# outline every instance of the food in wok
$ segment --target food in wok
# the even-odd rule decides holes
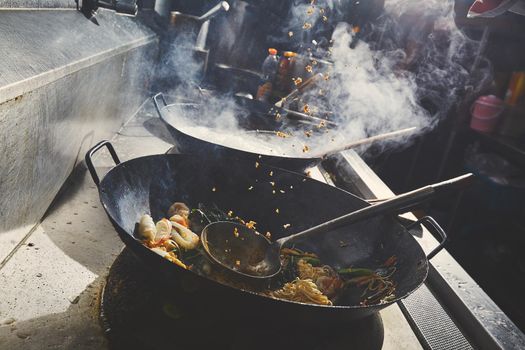
[[[199,235],[206,224],[218,221],[235,221],[255,230],[255,221],[248,221],[233,215],[232,211],[225,212],[214,206],[209,207],[203,204],[191,209],[183,202],[176,202],[166,210],[167,218],[162,218],[155,223],[150,214],[144,214],[136,226],[135,236],[142,244],[161,256],[184,269],[188,269],[223,284],[257,293],[264,296],[295,302],[322,305],[372,305],[384,303],[395,299],[396,286],[391,277],[396,271],[396,257],[392,256],[379,266],[368,268],[349,266],[331,266],[324,264],[315,253],[302,251],[299,247],[289,247],[281,249],[281,257],[283,264],[283,270],[263,286],[240,279],[217,266],[208,258],[201,245]],[[231,239],[241,239],[234,229]],[[271,233],[267,231],[266,236],[271,239]]]

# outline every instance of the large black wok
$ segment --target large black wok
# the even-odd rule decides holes
[[[257,168],[249,161],[235,161],[214,156],[176,155],[156,155],[137,158],[121,163],[111,144],[105,140],[92,148],[86,155],[86,163],[97,186],[104,209],[120,237],[136,256],[167,284],[181,286],[188,294],[184,296],[187,306],[195,311],[204,313],[219,312],[224,318],[241,319],[247,322],[304,322],[309,324],[336,323],[365,317],[409,295],[424,282],[428,271],[428,260],[421,248],[409,232],[390,214],[338,229],[328,234],[315,245],[303,248],[317,253],[323,262],[338,268],[350,266],[376,268],[393,255],[398,256],[397,271],[392,277],[396,284],[395,300],[381,305],[361,306],[357,304],[342,306],[320,306],[277,300],[220,284],[173,264],[146,248],[133,237],[135,225],[143,213],[150,213],[155,220],[165,216],[167,208],[175,201],[183,201],[193,208],[199,203],[214,204],[243,218],[256,221],[259,232],[270,231],[274,239],[294,233],[370,204],[352,194],[286,170],[264,165]],[[104,146],[108,148],[116,164],[100,181],[92,161],[92,155]],[[445,239],[444,233],[432,219],[426,218],[419,222],[428,223]],[[270,181],[275,182],[275,187],[286,192],[273,194]],[[286,224],[292,225],[287,230],[282,227]],[[442,244],[435,250],[432,255],[442,248]]]

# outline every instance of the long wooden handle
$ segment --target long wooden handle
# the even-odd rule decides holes
[[[381,134],[359,140],[353,142],[335,149],[319,154],[313,155],[313,157],[318,158],[323,158],[340,152],[346,150],[354,148],[360,146],[387,139],[395,137],[412,133],[418,128],[412,127],[408,128],[386,133]]]

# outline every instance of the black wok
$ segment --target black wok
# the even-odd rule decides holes
[[[201,115],[206,112],[201,103],[187,102],[181,102],[173,104],[168,104],[160,92],[152,98],[160,118],[167,126],[180,153],[202,154],[207,155],[211,153],[238,159],[245,159],[264,163],[297,172],[301,172],[310,167],[317,165],[324,159],[341,151],[382,140],[398,137],[412,132],[417,128],[408,128],[378,135],[359,140],[323,154],[313,152],[303,153],[299,156],[273,155],[269,151],[262,148],[258,153],[243,145],[234,147],[208,140],[208,130],[215,129],[215,125],[206,125],[201,120]],[[294,111],[284,109],[259,101],[235,96],[235,112],[233,116],[241,129],[255,133],[267,133],[276,138],[276,131],[291,131],[296,134],[306,132],[323,132],[326,128],[317,128],[322,121],[328,129],[335,127],[335,123]],[[188,131],[182,128],[181,114],[191,115],[195,125],[205,127],[204,129]],[[208,113],[218,113],[218,108]],[[275,117],[277,113],[281,116],[277,121]],[[243,134],[237,137],[245,137]]]
[[[249,161],[234,161],[214,156],[176,155],[156,155],[137,158],[121,164],[110,142],[103,141],[92,148],[86,155],[86,164],[99,190],[100,199],[109,218],[122,240],[151,271],[169,285],[181,286],[187,292],[185,304],[197,313],[220,312],[225,318],[240,319],[246,322],[267,322],[283,324],[290,322],[317,324],[339,323],[368,316],[410,294],[425,281],[428,270],[428,260],[421,248],[409,232],[391,215],[385,215],[335,230],[313,246],[301,248],[317,253],[323,262],[337,268],[352,266],[357,267],[377,268],[394,254],[397,258],[397,271],[392,277],[396,284],[396,299],[380,305],[363,306],[357,305],[320,306],[277,300],[220,284],[169,262],[142,245],[133,235],[135,224],[144,213],[150,213],[155,220],[165,216],[167,208],[175,201],[182,201],[195,208],[199,203],[214,204],[243,218],[256,221],[259,232],[270,231],[275,239],[291,234],[368,205],[365,201],[347,192],[286,170],[264,165],[257,168]],[[92,161],[92,155],[104,146],[108,148],[116,164],[100,182]],[[445,239],[446,235],[432,219],[426,217],[417,223],[427,223]],[[276,188],[286,190],[273,195],[270,181],[274,181]],[[434,254],[442,248],[442,243],[430,254]],[[286,224],[292,225],[287,230],[282,227]]]
[[[165,109],[170,106],[166,102],[162,94],[157,94],[153,98],[158,113],[161,120],[167,125],[180,153],[191,153],[205,156],[210,154],[214,154],[239,159],[256,161],[286,169],[300,172],[321,162],[322,158],[312,157],[295,157],[263,155],[221,145],[206,140],[206,135],[202,134],[193,134],[185,133],[178,128],[179,121],[174,113],[166,113]],[[279,108],[268,109],[267,105],[259,101],[254,101],[243,98],[237,99],[239,106],[245,109],[249,115],[249,119],[239,118],[239,125],[248,130],[282,130],[285,122],[290,118],[285,118],[286,112]],[[313,125],[318,125],[320,121],[314,120],[291,120],[298,127],[302,127],[306,130],[311,129]],[[280,121],[276,121],[273,115],[278,112],[283,116]],[[183,108],[192,108],[193,104],[187,103],[178,105]]]

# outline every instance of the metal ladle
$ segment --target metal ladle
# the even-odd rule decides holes
[[[249,277],[263,279],[273,277],[281,271],[280,249],[286,244],[297,239],[322,234],[346,224],[350,224],[382,214],[396,212],[409,208],[426,200],[440,192],[449,191],[458,187],[462,187],[472,179],[474,175],[470,173],[446,181],[424,187],[396,196],[381,203],[369,206],[331,220],[295,234],[277,240],[272,242],[263,235],[239,223],[224,221],[211,223],[204,228],[201,235],[201,241],[204,249],[214,262],[238,274]]]

